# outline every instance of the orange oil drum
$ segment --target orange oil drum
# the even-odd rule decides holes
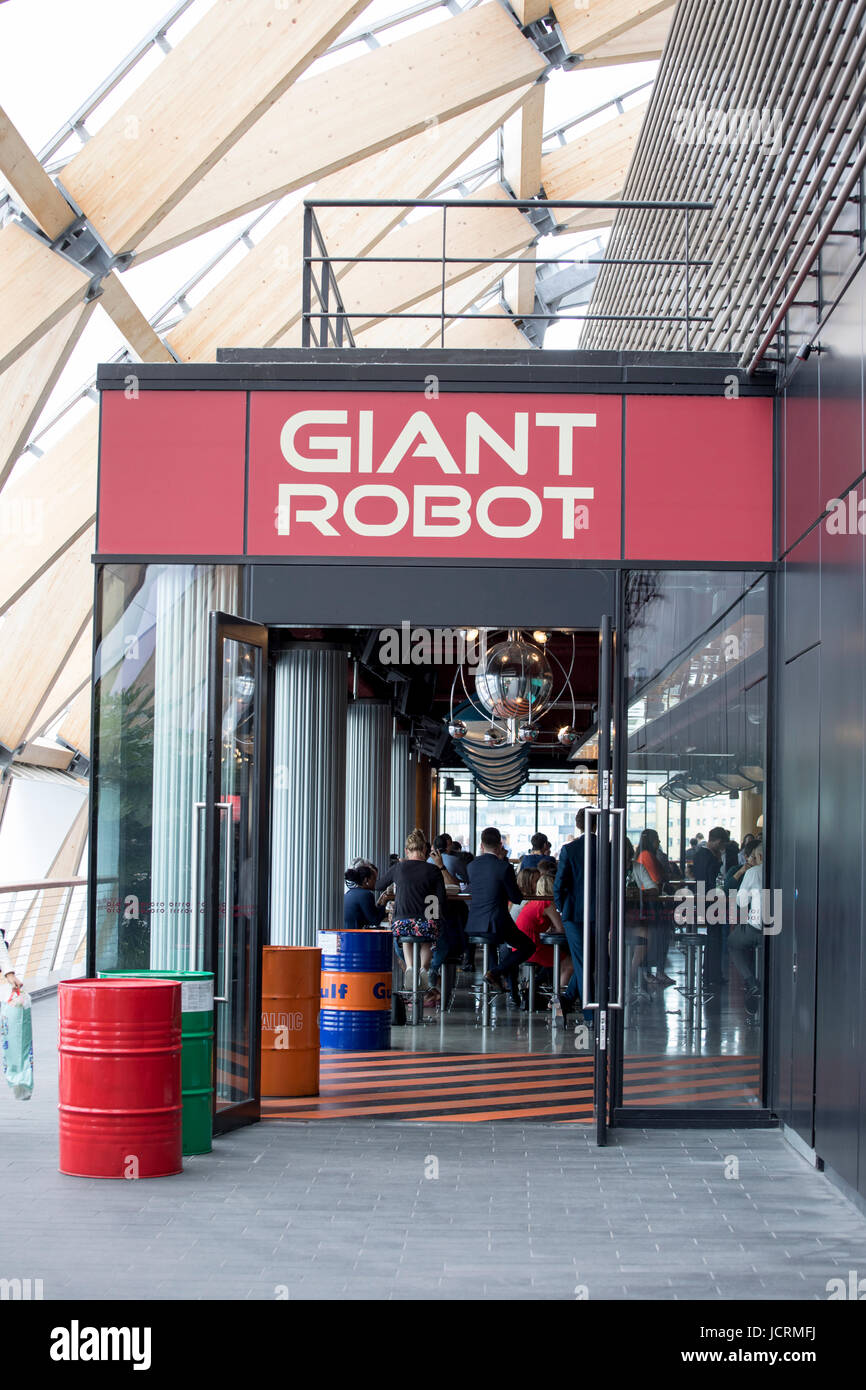
[[[266,946],[263,950],[262,973],[262,1026],[261,1093],[263,1097],[297,1097],[318,1095],[320,1049],[319,1026],[321,953],[318,947]]]

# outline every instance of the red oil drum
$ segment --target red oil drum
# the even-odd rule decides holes
[[[264,1097],[298,1097],[319,1095],[320,1048],[319,1026],[321,951],[316,947],[264,946],[262,956],[262,1025],[261,1092]]]
[[[127,978],[70,980],[59,984],[59,1171],[67,1175],[106,1178],[150,1178],[182,1172],[181,985],[176,981]]]

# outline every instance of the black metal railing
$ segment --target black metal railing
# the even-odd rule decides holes
[[[513,315],[517,321],[648,322],[685,324],[686,351],[690,349],[692,325],[711,321],[711,316],[693,313],[694,271],[711,266],[711,262],[690,257],[690,218],[693,213],[711,211],[711,202],[620,200],[473,199],[309,199],[304,201],[302,307],[302,347],[355,346],[350,321],[377,322],[383,320],[440,320],[440,346],[444,347],[446,323],[464,319],[502,319],[499,313],[449,311],[446,305],[449,265],[516,266],[527,263],[524,256],[452,256],[447,253],[448,214],[452,209],[461,211],[513,208],[534,217],[558,210],[597,211],[644,210],[684,214],[683,255],[670,257],[562,257],[534,258],[532,265],[612,265],[683,270],[684,312],[663,314],[567,312],[524,313]],[[315,210],[326,209],[390,209],[395,210],[434,209],[442,212],[441,253],[435,256],[330,255]],[[358,264],[441,264],[438,312],[369,308],[348,310],[341,295],[337,267],[349,267]],[[554,228],[560,235],[580,231],[566,226]]]

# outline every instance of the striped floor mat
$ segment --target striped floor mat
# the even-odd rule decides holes
[[[262,1119],[301,1120],[343,1119],[370,1116],[392,1120],[477,1122],[503,1119],[540,1120],[548,1122],[589,1122],[592,1117],[592,1059],[588,1056],[514,1053],[476,1054],[430,1054],[395,1050],[381,1054],[348,1053],[322,1055],[320,1095],[316,1098],[262,1100]],[[724,1101],[747,1103],[755,1094],[759,1076],[758,1058],[707,1057],[693,1058],[645,1057],[626,1059],[625,1104],[656,1106]]]

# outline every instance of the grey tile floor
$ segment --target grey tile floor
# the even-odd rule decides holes
[[[461,1298],[711,1300],[826,1299],[828,1279],[866,1270],[866,1220],[792,1150],[777,1131],[625,1131],[606,1149],[596,1150],[583,1127],[521,1124],[266,1123],[218,1139],[212,1155],[189,1160],[182,1176],[146,1182],[102,1182],[64,1177],[57,1173],[55,1011],[53,999],[35,1005],[37,1090],[25,1105],[0,1094],[0,1197],[5,1230],[16,1232],[15,1242],[0,1241],[0,1278],[42,1278],[45,1299]]]

